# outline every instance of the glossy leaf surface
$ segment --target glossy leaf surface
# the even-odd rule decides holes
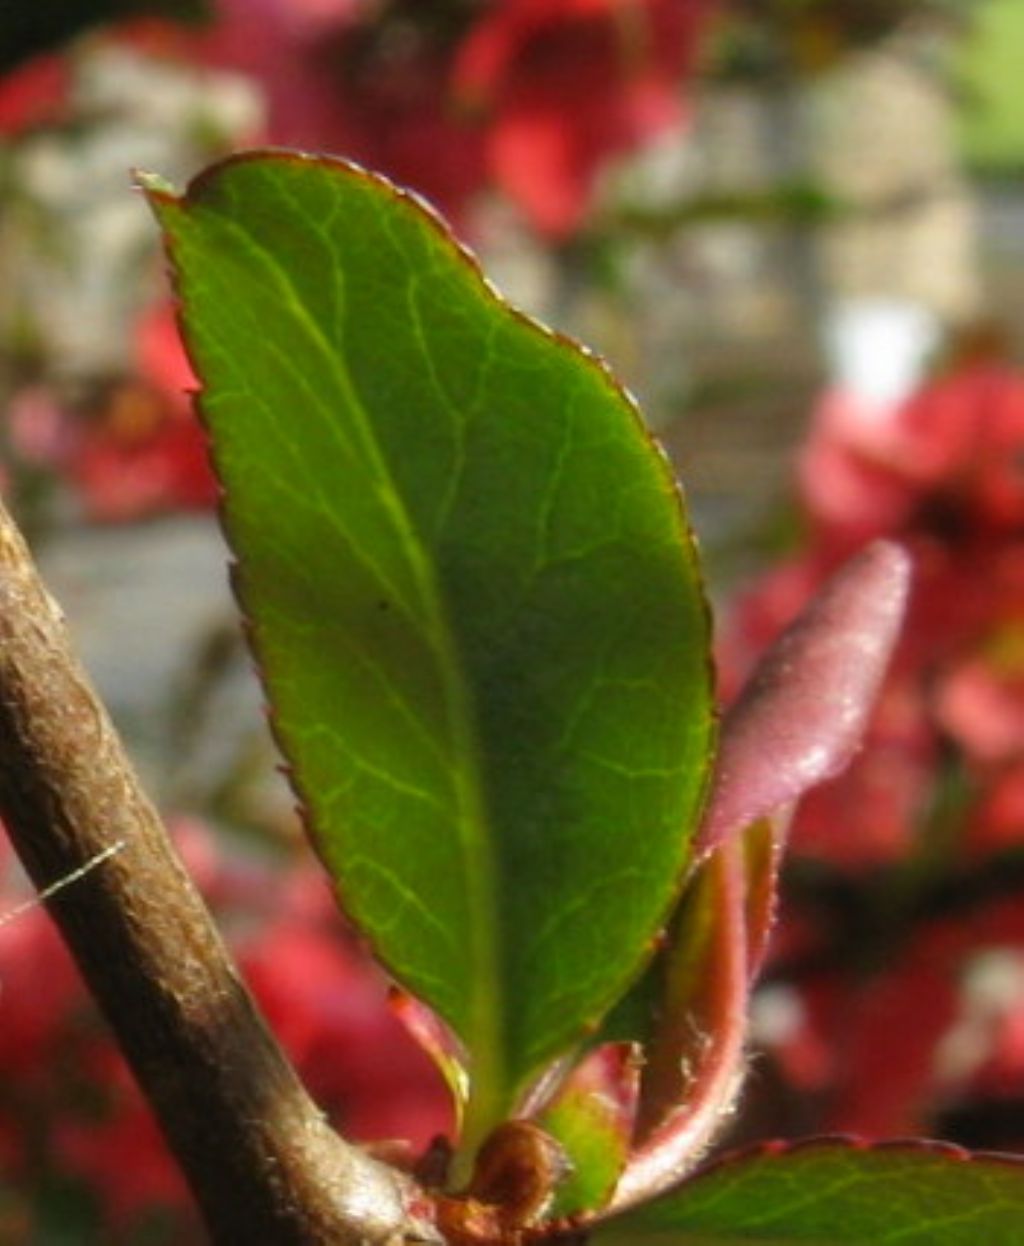
[[[336,160],[253,152],[203,173],[180,198],[151,178],[144,183],[163,227],[183,303],[183,321],[225,498],[224,521],[236,559],[236,586],[274,713],[274,724],[319,851],[337,881],[345,907],[400,982],[436,1009],[466,1046],[472,1083],[466,1130],[476,1139],[506,1113],[533,1076],[598,1021],[636,972],[677,888],[708,772],[712,722],[706,611],[684,511],[671,475],[625,395],[598,363],[501,302],[433,215],[385,182]]]
[[[593,1246],[840,1246],[975,1246],[979,1243],[1007,1246],[1019,1241],[1024,1220],[1024,1163],[1006,1157],[971,1155],[957,1148],[927,1143],[892,1143],[871,1147],[835,1141],[814,1141],[787,1147],[783,1143],[728,1158],[683,1183],[676,1191],[601,1226],[589,1239]]]

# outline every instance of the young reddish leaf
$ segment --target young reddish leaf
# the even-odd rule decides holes
[[[741,1084],[749,986],[747,896],[762,885],[748,886],[743,841],[733,835],[700,864],[686,891],[669,932],[669,942],[660,966],[661,987],[653,1032],[646,1046],[634,1147],[611,1204],[618,1209],[646,1199],[670,1187],[698,1162],[731,1109]],[[762,854],[751,854],[752,863],[770,860]],[[756,825],[750,833],[756,838],[763,833]]]
[[[461,1117],[469,1092],[469,1081],[464,1053],[451,1033],[439,1019],[436,1014],[419,1000],[398,988],[393,988],[389,997],[390,1010],[400,1020],[407,1031],[431,1058],[441,1073],[451,1093],[457,1124],[461,1124]]]
[[[738,830],[792,805],[804,792],[846,767],[857,747],[886,668],[903,615],[908,590],[910,563],[903,549],[889,542],[876,541],[832,578],[763,659],[725,718],[714,786],[698,840],[698,851],[707,851]]]
[[[1020,1240],[1024,1216],[1024,1162],[1012,1157],[969,1153],[951,1145],[923,1142],[896,1142],[871,1146],[841,1139],[819,1139],[791,1145],[776,1143],[720,1160],[657,1201],[604,1222],[589,1238],[593,1246],[657,1246],[740,1246],[759,1242],[763,1246],[885,1246],[888,1242],[905,1246],[1007,1246]]]
[[[647,1008],[636,1037],[644,1041],[646,1064],[642,1078],[636,1147],[614,1196],[613,1207],[629,1206],[668,1187],[696,1164],[733,1105],[741,1079],[749,986],[763,959],[774,914],[776,878],[791,807],[804,791],[849,761],[884,671],[902,614],[908,579],[908,559],[897,547],[879,541],[837,574],[766,656],[724,722],[717,779],[699,839],[705,853],[686,892],[661,956],[611,1020],[620,1026]]]
[[[745,883],[744,916],[747,945],[747,968],[751,983],[755,979],[763,963],[776,914],[777,882],[789,819],[788,813],[781,813],[771,817],[763,818],[745,829],[742,838]]]
[[[318,849],[338,883],[346,908],[397,978],[438,1012],[466,1047],[472,1084],[466,1115],[467,1150],[507,1114],[538,1073],[596,1024],[635,974],[679,885],[708,773],[712,726],[707,617],[692,543],[675,483],[626,396],[597,362],[503,304],[432,214],[387,183],[340,161],[276,152],[237,157],[201,175],[180,199],[152,179],[146,183],[176,270],[186,333],[225,498],[223,519],[238,562],[235,579],[285,752]]]

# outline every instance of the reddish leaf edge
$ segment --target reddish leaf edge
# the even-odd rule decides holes
[[[461,1043],[435,1012],[416,997],[393,984],[388,993],[388,1007],[410,1036],[431,1059],[445,1081],[454,1107],[457,1133],[461,1127],[462,1114],[469,1092],[469,1078],[466,1055]]]

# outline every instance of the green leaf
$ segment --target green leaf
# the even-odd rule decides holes
[[[661,1199],[602,1224],[590,1237],[591,1246],[734,1246],[757,1242],[762,1246],[937,1246],[1009,1246],[1020,1241],[1024,1216],[1024,1162],[1003,1156],[970,1154],[950,1145],[920,1142],[885,1143],[874,1147],[836,1140],[814,1140],[794,1145],[770,1144],[756,1152],[732,1156],[698,1174]]]
[[[473,1142],[507,1114],[533,1078],[598,1021],[637,973],[677,889],[706,784],[713,732],[707,615],[693,546],[677,488],[630,401],[597,361],[505,305],[432,214],[389,184],[339,161],[278,152],[238,156],[201,175],[179,199],[155,179],[144,179],[177,274],[186,339],[203,387],[201,404],[225,494],[223,518],[236,559],[236,585],[273,710],[273,723],[319,851],[339,886],[343,903],[397,979],[438,1011],[467,1048],[472,1084],[465,1131]]]
[[[600,1209],[608,1203],[626,1164],[635,1117],[640,1065],[637,1049],[629,1044],[617,1044],[591,1053],[572,1073],[539,1118],[540,1127],[557,1140],[569,1161],[570,1171],[559,1186],[549,1216],[554,1218]]]

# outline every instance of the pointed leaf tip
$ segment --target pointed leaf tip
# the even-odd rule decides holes
[[[148,196],[167,197],[173,197],[177,193],[173,185],[159,174],[144,170],[132,169],[132,183]]]
[[[698,852],[707,852],[729,835],[794,803],[806,790],[839,772],[848,764],[857,747],[880,686],[901,625],[910,581],[910,557],[899,545],[878,540],[834,575],[768,652],[725,717],[715,781],[698,842]]]

